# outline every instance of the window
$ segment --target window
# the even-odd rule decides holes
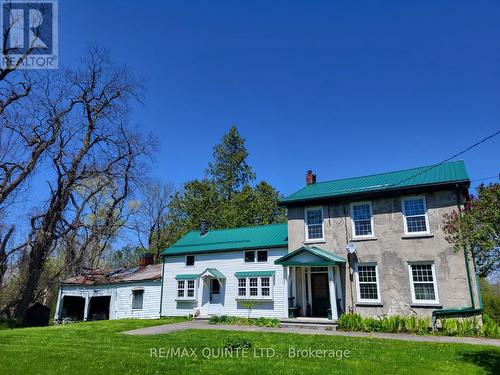
[[[351,206],[351,216],[353,235],[354,238],[371,237],[373,236],[373,220],[371,202],[364,202],[360,203],[353,203]]]
[[[259,262],[267,262],[268,260],[268,254],[267,250],[261,250],[257,251],[245,251],[244,257],[244,261],[247,263],[251,263],[256,261]]]
[[[195,256],[193,255],[188,255],[187,254],[186,259],[185,265],[188,266],[194,266],[195,260]]]
[[[132,309],[142,309],[143,307],[143,300],[144,290],[133,290],[132,293]]]
[[[357,296],[358,302],[365,302],[380,303],[380,293],[378,281],[378,270],[376,264],[356,264],[356,272],[357,292]]]
[[[238,299],[272,299],[272,282],[270,277],[251,277],[247,278],[238,278]]]
[[[323,234],[323,211],[322,206],[318,208],[309,208],[305,210],[305,227],[306,241],[321,241],[324,239]]]
[[[402,201],[402,209],[404,217],[404,224],[405,234],[429,234],[429,229],[426,203],[424,197],[414,197],[412,198],[404,198]]]
[[[245,262],[254,262],[255,260],[255,252],[253,251],[245,251]]]
[[[267,262],[268,258],[268,252],[265,250],[260,250],[262,251],[257,251],[257,261],[260,262]]]
[[[246,294],[246,278],[242,278],[238,279],[238,296],[245,296]]]
[[[188,299],[190,300],[195,299],[195,280],[178,280],[177,283],[177,298],[180,299]]]
[[[434,304],[439,303],[438,298],[437,287],[435,273],[435,267],[433,263],[414,263],[416,264],[409,264],[412,300],[413,303],[432,303]]]

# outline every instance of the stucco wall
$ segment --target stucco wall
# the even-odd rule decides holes
[[[446,240],[443,230],[443,215],[457,208],[455,191],[440,191],[418,194],[426,198],[431,236],[423,238],[405,238],[404,233],[403,217],[401,209],[401,197],[372,199],[374,240],[355,241],[356,255],[350,256],[351,268],[355,262],[376,262],[378,266],[382,306],[357,306],[356,295],[356,284],[353,279],[351,297],[350,276],[352,270],[347,263],[343,289],[347,307],[355,305],[358,312],[364,315],[371,316],[383,314],[407,314],[411,308],[420,315],[430,315],[434,307],[418,307],[412,306],[408,262],[416,261],[433,261],[435,265],[440,306],[444,308],[471,306],[463,252],[456,253]],[[323,205],[325,241],[314,244],[341,256],[347,257],[345,247],[348,240],[352,239],[352,229],[350,215],[350,201],[343,204]],[[288,211],[288,226],[289,252],[305,244],[304,207],[290,207]]]
[[[175,276],[179,274],[200,274],[208,268],[215,268],[224,274],[226,278],[221,287],[222,307],[219,315],[248,316],[248,310],[237,299],[237,278],[233,275],[237,272],[250,271],[275,271],[275,276],[270,280],[273,284],[274,294],[272,301],[259,302],[251,311],[250,317],[286,317],[285,304],[286,294],[283,267],[273,264],[275,260],[287,253],[287,248],[268,249],[268,262],[244,263],[244,251],[237,251],[214,253],[195,254],[195,266],[185,266],[185,255],[165,257],[163,281],[164,283],[162,316],[184,316],[194,312],[194,309],[201,309],[201,316],[209,315],[209,285],[198,277],[197,284],[197,301],[189,302],[176,300],[177,296],[177,283]]]

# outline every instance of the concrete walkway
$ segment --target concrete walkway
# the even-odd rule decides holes
[[[128,335],[151,335],[164,334],[191,329],[254,332],[266,332],[302,334],[323,335],[372,338],[424,342],[451,343],[459,343],[481,345],[490,345],[500,347],[500,340],[493,339],[466,337],[430,336],[421,336],[405,334],[372,333],[356,332],[345,332],[332,330],[299,328],[277,328],[250,326],[228,325],[210,324],[206,321],[198,321],[194,320],[180,323],[169,324],[150,327],[123,332]]]

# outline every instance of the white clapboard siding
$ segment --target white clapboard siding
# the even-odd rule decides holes
[[[161,282],[160,279],[155,281],[149,281],[119,284],[79,286],[65,285],[61,285],[61,299],[65,296],[78,296],[91,299],[90,298],[96,296],[111,296],[110,307],[110,319],[139,318],[159,318],[160,308]],[[143,302],[143,309],[132,309],[132,289],[144,289]]]
[[[263,249],[268,251],[268,262],[244,263],[244,250],[224,252],[195,254],[195,266],[185,266],[185,255],[171,256],[165,256],[163,284],[164,282],[162,316],[182,316],[193,313],[195,309],[199,309],[202,316],[209,315],[209,286],[198,277],[197,284],[197,302],[181,302],[176,300],[177,294],[177,283],[175,276],[179,274],[200,274],[208,268],[215,268],[224,274],[226,278],[221,285],[222,308],[219,315],[241,316],[248,317],[248,309],[244,308],[237,300],[237,278],[233,275],[237,272],[252,271],[275,271],[275,276],[271,278],[273,285],[273,301],[259,301],[250,313],[250,317],[269,317],[280,318],[288,316],[285,310],[285,283],[283,267],[279,265],[275,265],[274,261],[288,253],[287,248]]]

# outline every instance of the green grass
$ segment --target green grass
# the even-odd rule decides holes
[[[444,374],[493,373],[500,367],[500,349],[495,347],[458,344],[427,343],[335,336],[301,335],[274,333],[191,330],[153,336],[130,336],[119,333],[125,330],[173,322],[180,319],[159,320],[134,320],[81,323],[41,328],[29,328],[0,331],[0,374],[36,374],[141,374],[243,374],[294,373],[309,374],[350,373],[376,374],[403,373],[407,374],[436,373]],[[351,350],[351,357],[340,360],[333,358],[288,358],[289,346],[298,349]],[[249,358],[202,358],[203,347],[222,348],[229,344],[235,348],[241,343],[246,347],[250,346]],[[196,349],[199,356],[195,358],[150,358],[151,348],[166,348],[181,347]],[[272,348],[276,356],[269,358],[253,358],[253,349]]]

